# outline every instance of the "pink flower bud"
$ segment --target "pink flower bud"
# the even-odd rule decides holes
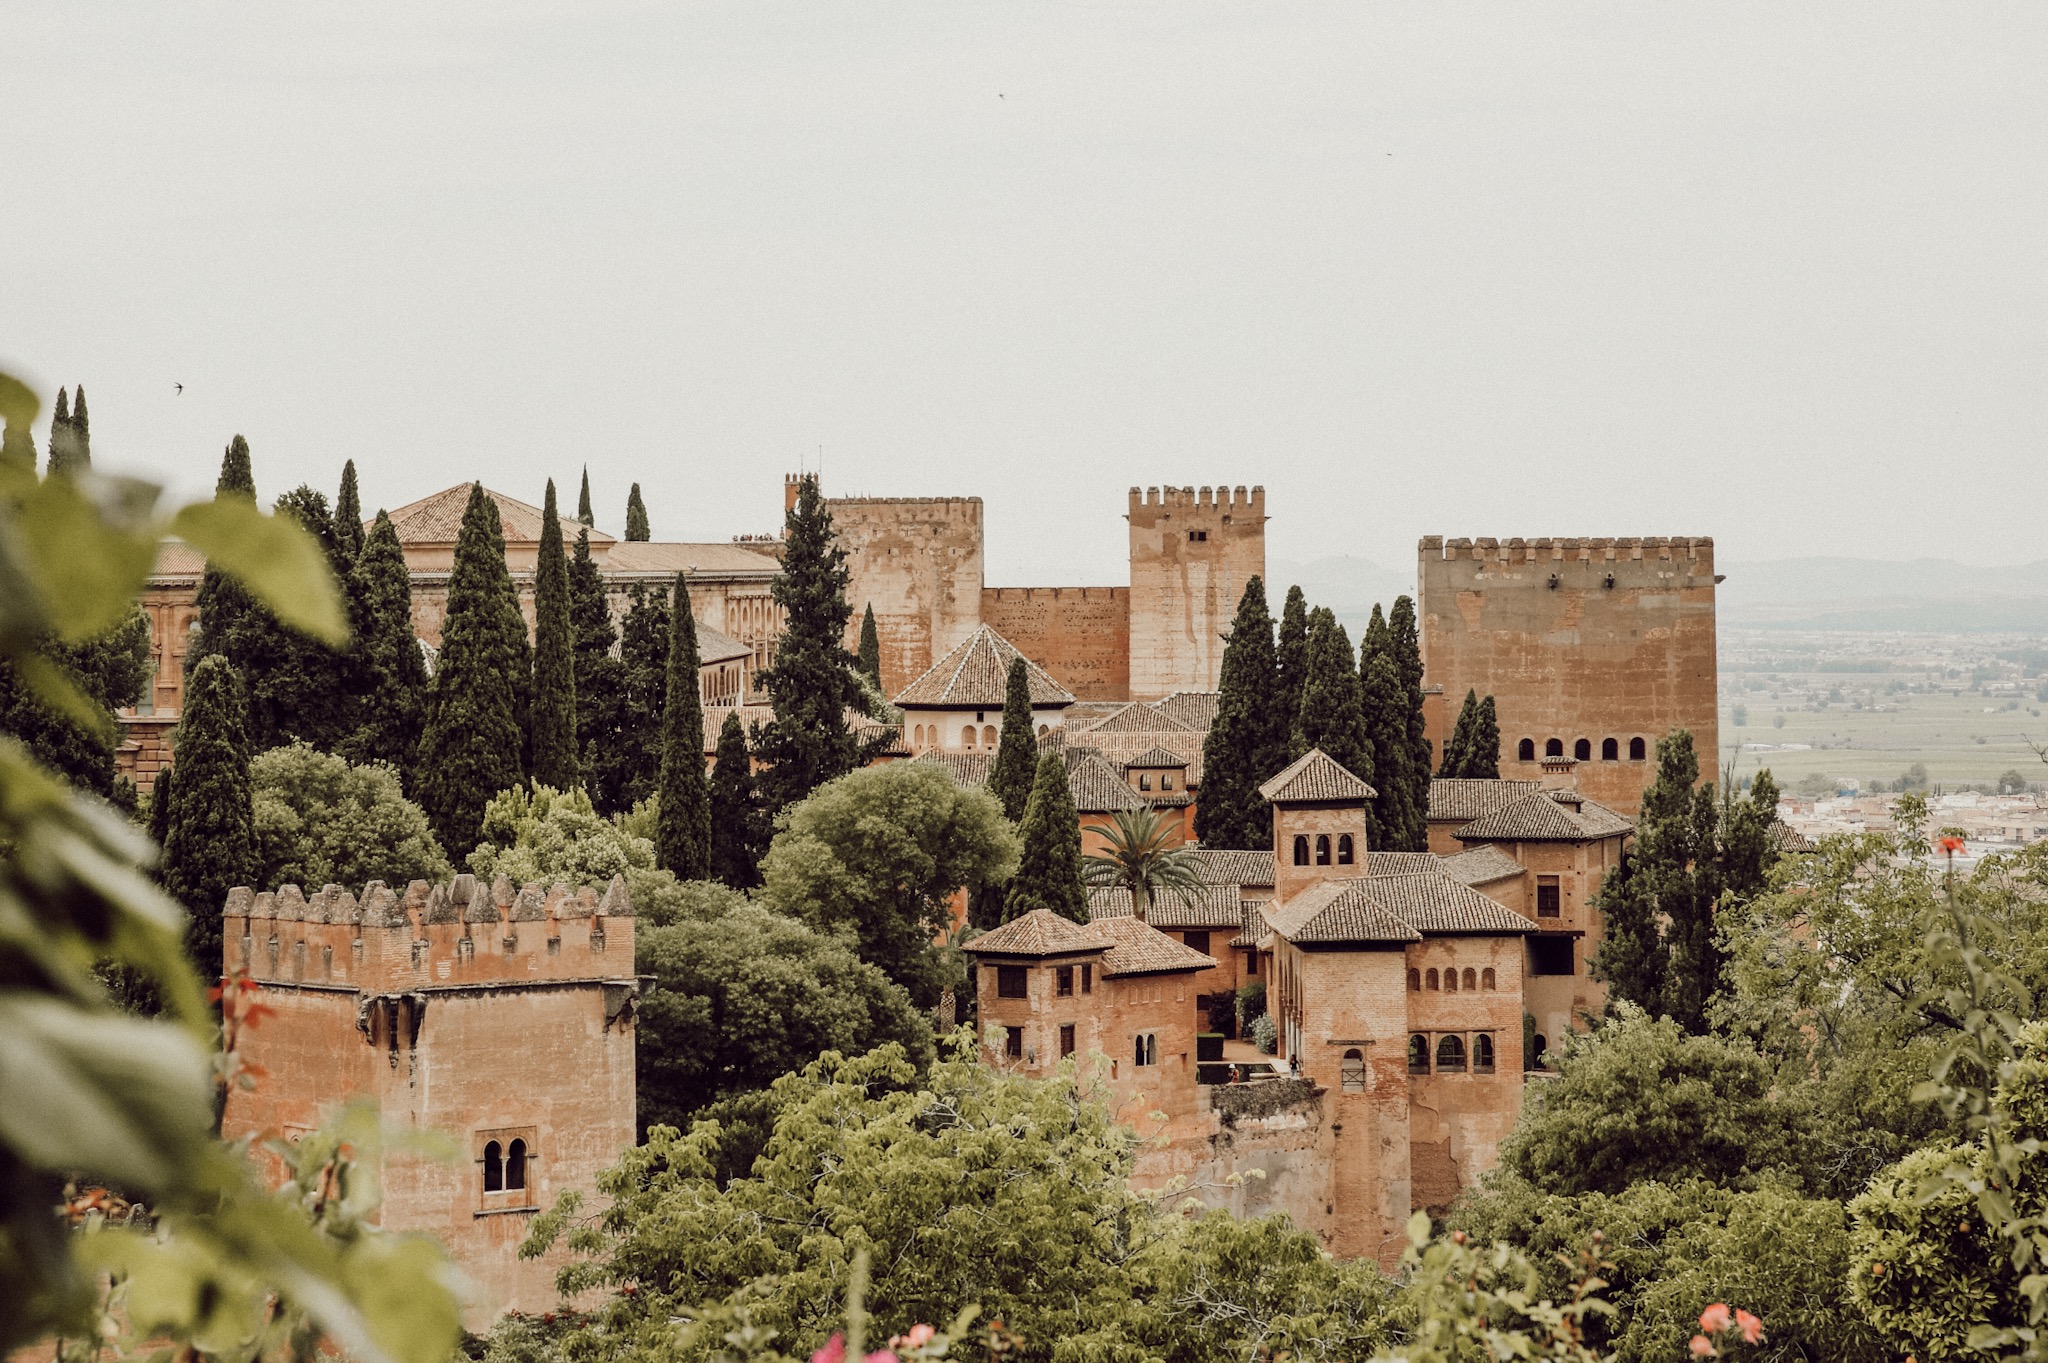
[[[1726,1304],[1717,1302],[1705,1309],[1699,1318],[1701,1329],[1709,1334],[1718,1334],[1727,1330],[1731,1321],[1731,1310]]]
[[[1694,1335],[1689,1344],[1690,1351],[1695,1357],[1704,1358],[1713,1356],[1716,1352],[1712,1343],[1703,1335]]]
[[[843,1363],[845,1355],[845,1342],[842,1334],[834,1333],[826,1344],[812,1355],[811,1363]]]
[[[1760,1318],[1745,1310],[1736,1310],[1735,1317],[1737,1326],[1744,1341],[1750,1344],[1758,1343],[1764,1335]]]

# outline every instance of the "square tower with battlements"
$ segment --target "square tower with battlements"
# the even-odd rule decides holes
[[[1263,486],[1241,487],[1131,488],[1129,494],[1129,695],[1137,699],[1157,699],[1178,691],[1209,691],[1217,688],[1226,635],[1247,580],[1265,572],[1265,498]]]

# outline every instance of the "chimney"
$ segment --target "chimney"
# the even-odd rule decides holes
[[[1547,756],[1542,759],[1540,764],[1542,769],[1541,788],[1546,791],[1559,791],[1572,789],[1575,785],[1573,773],[1577,764],[1576,759],[1563,756]]]

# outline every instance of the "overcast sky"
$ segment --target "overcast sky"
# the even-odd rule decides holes
[[[1123,582],[1125,494],[1130,484],[1264,483],[1274,558],[1350,554],[1410,566],[1417,535],[1713,534],[1724,558],[1947,555],[1990,564],[2048,557],[2039,532],[2048,473],[2048,5],[1303,4],[475,3],[306,5],[9,1],[0,58],[7,209],[0,235],[0,364],[89,391],[97,460],[207,491],[229,436],[246,433],[266,497],[358,461],[366,505],[395,505],[472,476],[530,502],[589,462],[602,526],[620,528],[627,483],[641,482],[658,539],[716,539],[779,525],[781,474],[822,458],[827,492],[984,497],[992,584]]]

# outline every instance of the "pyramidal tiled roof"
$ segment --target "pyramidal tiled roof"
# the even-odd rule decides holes
[[[1205,884],[1269,887],[1274,885],[1274,859],[1271,850],[1215,849],[1195,847],[1188,849]]]
[[[966,943],[964,949],[972,955],[1042,957],[1102,953],[1103,973],[1108,976],[1205,970],[1218,964],[1214,958],[1190,948],[1134,917],[1111,918],[1080,925],[1038,908]]]
[[[1313,748],[1259,788],[1260,795],[1274,804],[1301,803],[1343,803],[1362,802],[1374,798],[1377,791],[1318,749]]]
[[[1463,852],[1442,857],[1441,864],[1444,872],[1465,885],[1475,886],[1521,875],[1525,869],[1514,858],[1493,845],[1483,844]]]
[[[1546,841],[1585,841],[1632,832],[1634,823],[1611,809],[1577,796],[1575,792],[1536,790],[1500,806],[1455,830],[1454,836],[1465,842]]]
[[[1148,808],[1147,802],[1132,790],[1122,774],[1102,757],[1090,754],[1071,764],[1068,771],[1070,791],[1077,813],[1107,813]]]
[[[401,545],[451,543],[456,541],[473,484],[467,481],[388,512]],[[539,542],[544,510],[485,487],[486,495],[496,503],[507,544]],[[572,546],[583,526],[573,518],[557,516],[565,542]],[[592,545],[612,543],[612,537],[594,529],[590,531]],[[374,515],[364,522],[366,532],[374,523]]]
[[[929,669],[894,696],[894,705],[936,708],[1001,710],[1005,702],[1008,671],[1012,660],[1023,655],[988,625],[982,625]],[[1033,706],[1057,707],[1072,704],[1075,697],[1027,657],[1026,664],[1029,695]]]
[[[1379,902],[1367,879],[1358,878],[1320,882],[1290,899],[1282,908],[1268,910],[1267,919],[1275,933],[1293,943],[1374,942],[1404,942],[1421,940],[1421,933]]]
[[[1220,703],[1220,691],[1184,691],[1174,693],[1154,703],[1153,708],[1175,722],[1204,733],[1214,724]]]
[[[1368,886],[1376,901],[1414,929],[1423,934],[1500,933],[1527,933],[1535,930],[1531,920],[1508,909],[1437,868],[1420,871],[1397,870],[1385,873],[1369,868]]]
[[[1429,785],[1427,819],[1441,821],[1469,821],[1541,787],[1538,780],[1434,778]]]
[[[1106,944],[1088,931],[1089,925],[1076,924],[1044,908],[1026,913],[966,943],[964,949],[975,954],[1038,956],[1091,953],[1106,949]]]
[[[1088,725],[1081,732],[1089,734],[1142,733],[1147,734],[1173,732],[1198,733],[1195,728],[1176,719],[1150,704],[1133,701]]]
[[[1192,891],[1160,890],[1151,896],[1145,921],[1156,927],[1187,928],[1239,928],[1242,924],[1242,903],[1237,885],[1205,885]],[[1133,916],[1133,899],[1130,891],[1122,887],[1098,887],[1089,892],[1089,908],[1092,919],[1099,920]]]
[[[701,665],[751,656],[754,650],[748,645],[720,632],[699,624],[696,630]]]
[[[952,752],[932,750],[919,755],[915,760],[940,765],[946,768],[960,785],[969,789],[986,786],[996,754],[987,751],[965,752]]]
[[[1185,769],[1189,764],[1187,760],[1169,749],[1156,745],[1124,761],[1125,768],[1170,768]]]

